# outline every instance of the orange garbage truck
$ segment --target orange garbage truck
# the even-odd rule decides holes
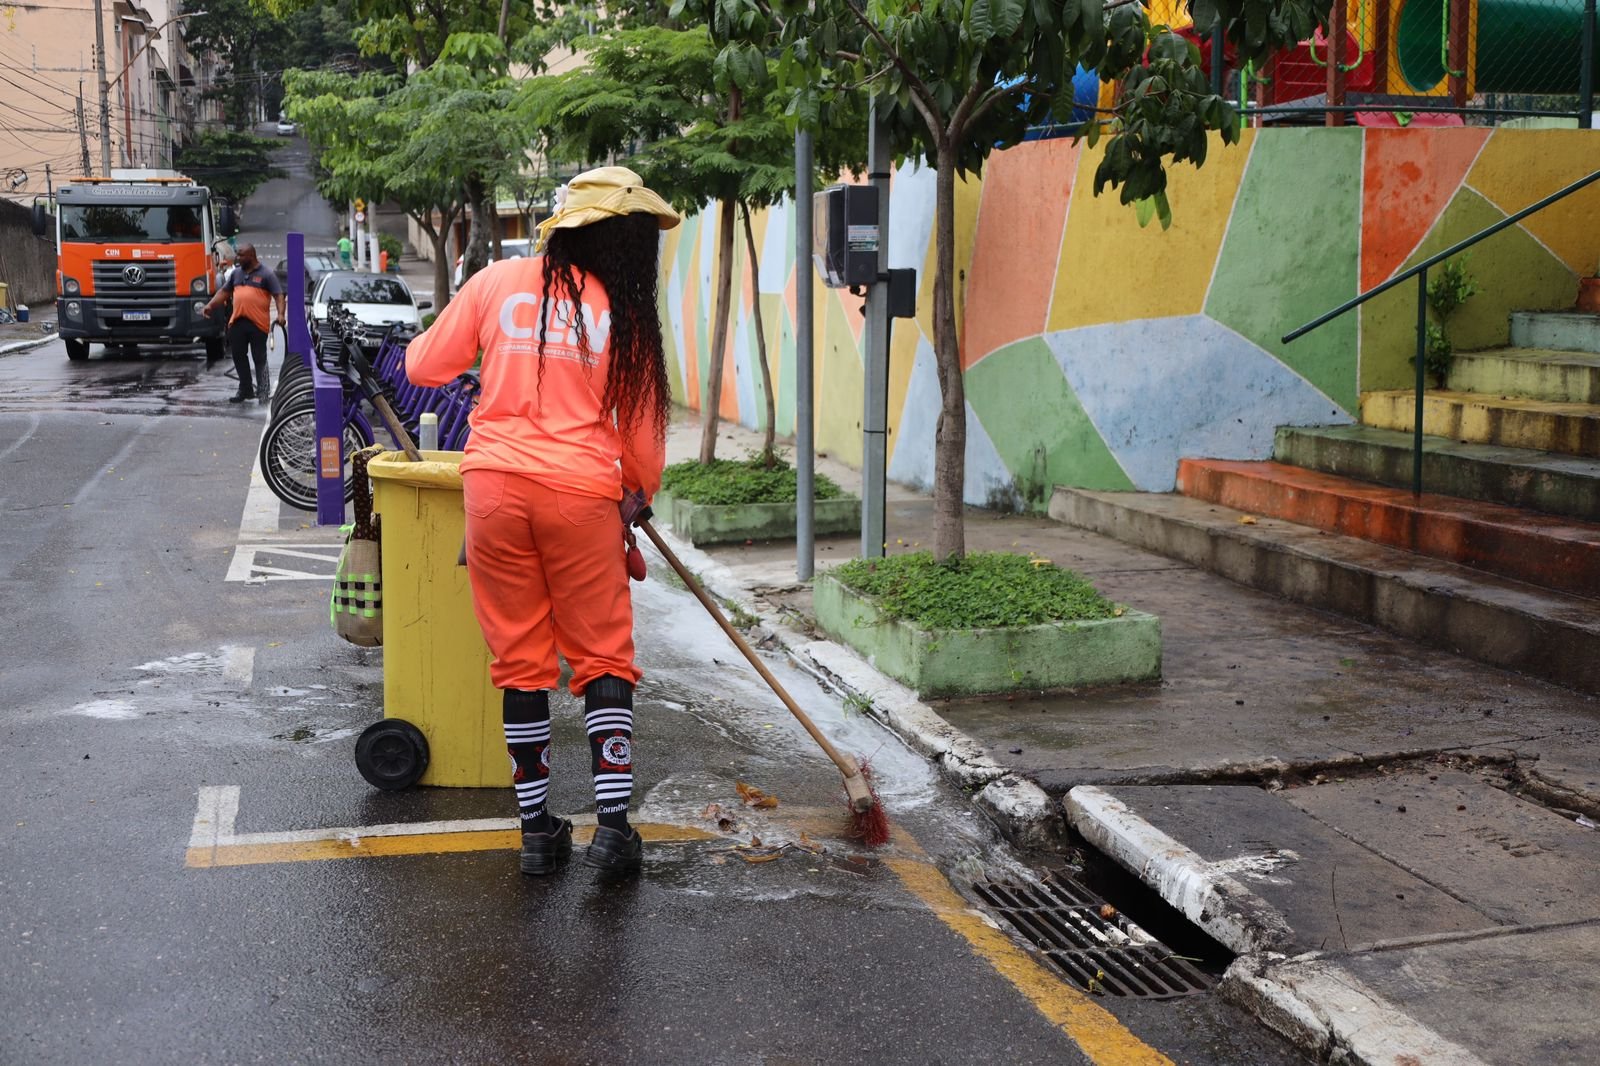
[[[232,207],[217,203],[209,189],[175,173],[169,176],[138,175],[80,178],[59,187],[54,196],[57,254],[57,327],[71,361],[87,360],[91,342],[131,349],[142,343],[203,345],[211,359],[224,354],[223,317],[208,318],[201,313],[220,281],[210,250],[216,240],[237,232]],[[34,229],[44,237],[51,223],[43,204],[35,204]]]

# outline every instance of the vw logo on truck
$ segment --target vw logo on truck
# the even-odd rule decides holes
[[[122,272],[122,276],[124,281],[131,286],[135,286],[142,285],[146,276],[144,268],[137,266],[128,266]]]

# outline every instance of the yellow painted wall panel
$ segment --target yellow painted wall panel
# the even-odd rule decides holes
[[[1600,133],[1583,130],[1534,130],[1496,129],[1467,177],[1467,183],[1507,214],[1512,214],[1593,171],[1600,156]],[[1521,225],[1579,276],[1593,275],[1600,260],[1600,185],[1593,185],[1529,217]]]
[[[1098,198],[1092,195],[1094,173],[1102,158],[1103,146],[1081,152],[1057,273],[1048,329],[1062,330],[1109,322],[1200,314],[1255,133],[1244,129],[1240,144],[1225,146],[1214,136],[1202,170],[1184,164],[1170,170],[1168,193],[1173,215],[1172,227],[1164,232],[1156,221],[1141,229],[1133,208],[1120,203],[1116,192],[1108,188]]]

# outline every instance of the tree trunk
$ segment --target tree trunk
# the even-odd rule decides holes
[[[733,197],[725,197],[720,203],[718,240],[719,264],[710,365],[706,385],[703,391],[702,436],[699,460],[703,465],[714,461],[719,419],[722,374],[729,330],[735,220],[735,203]],[[741,101],[739,90],[730,90],[728,118],[731,123],[739,118]]]
[[[748,256],[752,291],[754,295],[754,318],[757,354],[765,398],[765,432],[762,457],[768,468],[775,466],[775,396],[766,343],[761,309],[759,283],[759,257],[754,237],[748,204],[740,203]]]
[[[964,387],[954,302],[955,150],[951,143],[940,144],[936,162],[936,212],[935,231],[936,253],[933,318],[936,364],[942,402],[936,433],[934,489],[934,556],[939,562],[958,561],[964,554],[964,515],[963,511],[966,429]]]
[[[449,238],[449,224],[448,222],[436,232],[429,233],[433,249],[434,285],[434,310],[436,314],[442,312],[452,298],[451,285],[452,265],[448,254]]]
[[[475,175],[466,180],[466,190],[471,209],[471,222],[467,246],[464,251],[462,276],[464,282],[487,264],[489,251],[490,216],[493,210],[485,183],[481,177]]]

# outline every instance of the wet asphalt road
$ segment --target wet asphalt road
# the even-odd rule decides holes
[[[663,827],[638,881],[607,885],[580,865],[546,881],[520,877],[513,850],[451,851],[447,832],[407,854],[291,861],[283,854],[247,865],[196,868],[188,849],[201,796],[237,789],[236,834],[257,834],[510,817],[511,795],[496,788],[375,792],[354,771],[354,734],[382,715],[382,652],[344,645],[328,631],[321,545],[337,540],[284,507],[271,534],[241,529],[264,408],[226,404],[234,383],[193,351],[69,364],[58,341],[0,363],[0,868],[0,1063],[316,1062],[763,1063],[1063,1063],[1148,1061],[1146,1044],[1180,1063],[1296,1063],[1300,1057],[1212,995],[1159,1003],[1093,998],[1128,1029],[1111,1050],[1045,1013],[1090,1002],[1063,983],[1015,982],[1015,949],[960,935],[972,903],[960,874],[1031,878],[1040,860],[1015,856],[917,756],[778,659],[771,666],[841,746],[870,756],[900,835],[887,851],[866,856],[840,832],[837,775],[686,594],[655,576],[635,590],[640,654],[648,674],[639,692],[635,821]],[[581,815],[591,808],[581,714],[566,696],[557,701],[552,808]],[[753,836],[791,846],[769,862],[747,864],[735,849]],[[740,809],[738,780],[780,797],[773,811]],[[733,812],[738,828],[723,833],[703,813],[712,802]]]

